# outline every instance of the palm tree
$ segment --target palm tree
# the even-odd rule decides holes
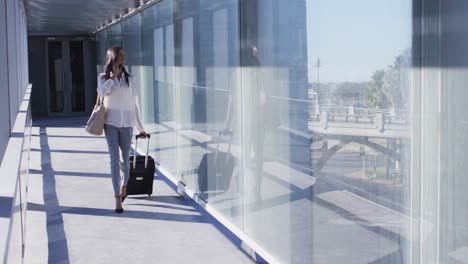
[[[386,74],[387,73],[383,70],[378,70],[373,74],[371,82],[369,81],[367,89],[367,95],[366,93],[368,107],[377,108],[387,108],[388,106],[388,97],[386,91],[385,93],[384,84],[384,78]]]
[[[378,70],[373,73],[371,81],[368,82],[367,93],[367,101],[369,107],[379,108],[383,108],[387,109],[393,107],[401,109],[404,108],[405,102],[405,98],[403,88],[402,71],[408,64],[408,59],[404,55],[400,55],[395,58],[393,65],[389,65],[385,70]]]

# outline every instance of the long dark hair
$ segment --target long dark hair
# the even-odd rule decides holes
[[[259,67],[260,66],[260,62],[258,54],[258,49],[256,45],[252,42],[248,42],[246,46],[246,51],[244,59],[244,62],[245,66],[255,67]]]
[[[114,47],[110,47],[107,51],[106,58],[105,74],[104,76],[105,80],[111,79],[110,78],[110,74],[112,71],[114,63],[118,56],[118,55],[123,48],[119,46],[112,46]],[[125,67],[122,67],[122,71],[124,75],[127,85],[129,85],[129,74],[126,70]]]

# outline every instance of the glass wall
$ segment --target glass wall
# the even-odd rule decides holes
[[[455,40],[453,30],[459,21],[440,10],[453,11],[457,7],[431,0],[417,1],[403,0],[363,1],[311,0],[163,0],[119,23],[97,33],[98,71],[102,70],[106,49],[113,45],[122,45],[126,51],[129,68],[139,82],[141,106],[148,132],[152,133],[151,153],[164,170],[187,186],[270,254],[270,258],[282,263],[440,263],[465,263],[468,258],[466,229],[467,216],[463,160],[465,112],[458,107],[465,99],[463,72],[452,70],[466,62],[453,54],[464,54]],[[442,42],[440,30],[446,30],[449,38]]]
[[[343,3],[339,1],[308,1],[309,53],[310,98],[312,102],[310,127],[312,131],[322,134],[311,143],[314,174],[317,178],[313,201],[321,205],[314,210],[314,219],[325,213],[329,220],[315,226],[320,230],[314,234],[314,257],[330,259],[337,263],[346,255],[354,263],[405,263],[413,238],[410,233],[409,172],[409,103],[408,92],[411,85],[412,15],[412,2],[405,0],[391,1],[361,1],[357,3]],[[318,239],[327,234],[331,237],[347,237],[336,242],[332,250]]]

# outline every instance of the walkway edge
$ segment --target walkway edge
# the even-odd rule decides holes
[[[176,177],[162,167],[156,162],[156,169],[165,177],[173,183],[176,187],[179,194],[182,195],[184,194],[189,197],[199,205],[209,214],[213,217],[223,225],[239,239],[241,240],[240,249],[247,253],[252,259],[258,262],[262,262],[263,260],[271,264],[279,264],[280,262],[272,256],[264,249],[260,245],[254,241],[249,237],[240,229],[218,212],[208,203],[202,199],[187,186],[176,180]]]

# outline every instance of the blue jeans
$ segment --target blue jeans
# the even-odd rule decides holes
[[[105,124],[104,127],[105,135],[109,149],[110,159],[111,174],[114,193],[116,197],[120,195],[121,175],[121,170],[123,173],[123,186],[126,186],[129,178],[130,169],[129,160],[129,155],[133,131],[133,127],[124,127],[120,128],[110,125]],[[119,147],[122,154],[122,158],[123,162],[120,162],[119,151]]]

